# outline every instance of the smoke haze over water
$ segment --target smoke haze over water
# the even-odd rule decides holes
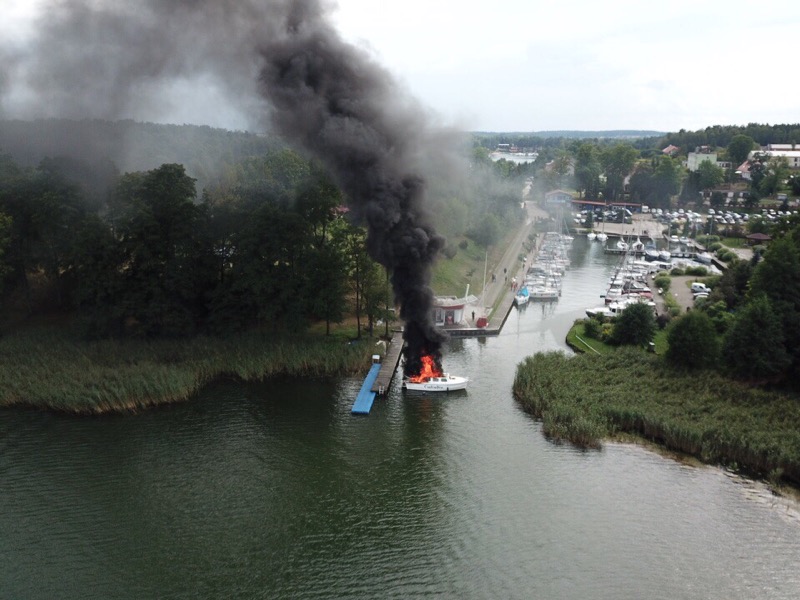
[[[429,286],[430,268],[444,240],[436,234],[425,211],[425,183],[420,174],[433,138],[424,112],[404,93],[387,72],[362,51],[343,41],[328,20],[333,5],[317,0],[67,0],[46,5],[28,46],[0,46],[0,58],[8,66],[0,80],[0,116],[22,118],[46,117],[160,120],[184,106],[210,103],[198,113],[220,110],[239,115],[246,127],[270,128],[327,166],[348,197],[354,214],[368,225],[370,255],[390,270],[393,289],[406,325],[406,374],[417,373],[421,354],[432,354],[439,364],[442,333],[432,325],[432,292]],[[192,95],[199,85],[205,93]]]

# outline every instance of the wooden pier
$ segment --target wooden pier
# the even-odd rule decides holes
[[[382,395],[387,394],[398,365],[404,343],[402,335],[402,331],[395,331],[381,364],[381,369],[372,385],[371,390],[377,394]]]
[[[364,381],[351,410],[352,414],[369,414],[376,395],[386,395],[399,362],[403,345],[402,332],[396,330],[382,360],[373,364]]]

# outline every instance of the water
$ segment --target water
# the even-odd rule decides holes
[[[607,444],[602,451],[587,452],[545,441],[538,425],[512,399],[510,390],[517,361],[537,350],[562,348],[567,327],[597,302],[614,260],[603,255],[598,245],[576,240],[576,267],[565,277],[563,298],[555,305],[532,305],[512,314],[499,338],[452,340],[446,349],[446,368],[473,377],[469,391],[444,397],[404,398],[397,388],[365,418],[349,414],[361,380],[309,381],[275,380],[253,386],[221,381],[188,403],[129,416],[79,418],[29,411],[0,411],[0,598],[175,598],[220,597],[267,598],[685,598],[800,598],[800,518],[797,505],[770,494],[763,486],[710,467],[693,467],[633,445]]]

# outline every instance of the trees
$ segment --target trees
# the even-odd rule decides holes
[[[719,355],[719,344],[713,323],[709,316],[702,311],[694,310],[673,321],[668,332],[668,349],[664,358],[674,366],[687,369],[700,369],[713,367],[716,363]]]
[[[643,303],[634,303],[624,309],[616,321],[609,341],[616,345],[632,345],[645,346],[652,340],[657,328],[656,320],[651,307]]]
[[[679,162],[668,156],[664,156],[657,159],[656,167],[653,174],[653,196],[652,201],[653,205],[663,207],[669,206],[669,201],[672,196],[678,193],[680,189],[681,177],[681,167]]]
[[[600,192],[600,176],[602,172],[599,156],[599,151],[596,145],[587,143],[583,143],[577,149],[575,161],[575,178],[578,191],[583,193],[586,198],[597,198]]]
[[[11,228],[11,218],[0,210],[0,293],[2,293],[4,280],[6,276],[11,270],[5,256],[10,242]]]
[[[185,335],[194,332],[205,305],[203,296],[216,275],[209,245],[203,244],[201,209],[195,202],[194,180],[186,175],[183,165],[167,164],[145,173],[126,174],[122,177],[115,192],[113,208],[114,230],[124,255],[123,290],[119,299],[121,311],[141,335]]]
[[[734,166],[737,166],[743,163],[748,157],[750,152],[755,145],[755,141],[749,135],[737,134],[732,137],[730,142],[727,147],[727,156]]]
[[[638,153],[635,148],[627,144],[617,144],[613,146],[605,149],[601,152],[600,160],[606,175],[606,181],[604,193],[609,200],[616,200],[619,195],[623,192],[625,179],[630,173],[635,163]]]
[[[705,160],[700,163],[696,172],[697,182],[698,188],[701,190],[709,190],[723,183],[724,181],[724,170],[708,160]]]
[[[773,157],[768,160],[763,171],[764,175],[758,186],[762,195],[768,196],[776,193],[781,188],[783,181],[787,179],[789,172],[788,160],[784,157]]]
[[[669,207],[670,198],[680,190],[680,165],[670,157],[664,156],[655,158],[649,162],[638,165],[630,181],[631,197],[638,201],[644,202],[656,207]]]
[[[792,362],[784,347],[784,335],[779,318],[766,295],[760,294],[739,310],[732,326],[724,337],[722,349],[722,355],[727,369],[732,376],[743,380],[758,381],[780,377]]]
[[[754,271],[750,283],[750,291],[752,295],[762,294],[768,298],[772,309],[780,324],[785,340],[786,349],[795,361],[800,362],[800,248],[791,235],[773,241]]]

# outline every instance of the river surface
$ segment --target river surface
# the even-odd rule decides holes
[[[0,410],[0,599],[130,598],[352,598],[765,599],[800,598],[800,518],[797,504],[772,495],[761,485],[711,467],[690,466],[634,445],[606,444],[601,451],[583,451],[545,441],[539,424],[519,409],[510,392],[517,362],[537,350],[562,349],[569,324],[597,303],[615,259],[603,255],[599,244],[576,238],[573,269],[566,276],[561,301],[512,312],[500,337],[451,340],[445,352],[446,369],[472,377],[469,391],[442,397],[404,397],[397,387],[364,418],[349,414],[361,379],[322,381],[273,380],[260,384],[216,383],[190,402],[133,415],[79,418],[25,410]]]

